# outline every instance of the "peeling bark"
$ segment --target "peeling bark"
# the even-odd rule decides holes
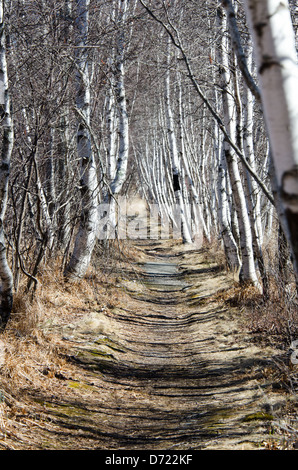
[[[0,125],[3,129],[2,138],[2,143],[0,169],[0,273],[1,285],[0,308],[0,330],[4,329],[9,319],[11,313],[13,298],[13,276],[7,260],[6,250],[6,246],[3,223],[6,211],[8,192],[8,184],[10,168],[10,163],[13,146],[14,138],[13,122],[11,114],[10,100],[7,69],[6,56],[5,34],[4,27],[4,1],[0,1],[0,80],[3,86],[3,96],[4,100],[3,107],[3,117]]]
[[[240,170],[235,152],[228,141],[224,140],[224,153],[231,183],[233,199],[237,215],[239,229],[241,258],[242,263],[241,270],[240,281],[244,283],[251,283],[259,287],[259,283],[256,272],[252,240],[252,235],[244,190],[241,178]],[[237,126],[236,119],[237,113],[234,95],[233,80],[230,72],[229,43],[229,39],[226,34],[226,17],[218,12],[218,20],[222,35],[221,55],[220,60],[223,66],[221,72],[222,99],[223,103],[224,121],[226,129],[234,143],[237,139]]]
[[[284,223],[283,215],[284,213],[287,226],[285,230],[290,244],[296,275],[298,276],[298,140],[298,73],[297,56],[295,44],[295,37],[289,8],[288,1],[272,0],[246,0],[246,9],[255,48],[264,113],[266,123],[269,135],[274,165],[277,188],[283,209],[279,214],[280,221]]]
[[[96,240],[96,234],[98,219],[98,200],[97,195],[98,191],[97,172],[94,155],[92,150],[90,130],[90,82],[88,64],[88,52],[86,47],[88,38],[88,18],[89,0],[77,0],[77,11],[76,30],[77,40],[76,63],[76,83],[77,87],[76,96],[76,104],[78,111],[79,119],[77,135],[77,149],[81,164],[81,193],[82,209],[79,229],[75,241],[74,249],[72,255],[64,273],[67,279],[74,279],[83,277],[88,269]],[[81,112],[82,118],[79,117]]]

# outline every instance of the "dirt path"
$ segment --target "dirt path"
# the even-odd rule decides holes
[[[34,448],[34,432],[38,433],[35,447],[47,449],[123,449],[127,450],[186,449],[254,449],[262,446],[269,432],[272,410],[280,398],[270,392],[270,388],[263,380],[263,370],[275,351],[261,349],[248,342],[238,323],[239,312],[231,311],[211,297],[220,289],[227,287],[231,282],[217,264],[208,264],[202,252],[181,253],[175,257],[159,244],[138,247],[147,253],[143,264],[133,279],[129,274],[126,281],[122,279],[119,288],[123,293],[123,303],[108,316],[98,311],[90,312],[63,330],[61,340],[68,349],[79,374],[74,378],[64,376],[60,387],[50,398],[47,394],[35,393],[34,399],[42,408],[42,425],[31,429],[31,444]],[[64,392],[67,388],[72,394]]]

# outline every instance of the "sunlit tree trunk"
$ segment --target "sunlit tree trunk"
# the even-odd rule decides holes
[[[111,181],[110,186],[110,191],[106,198],[109,203],[109,214],[107,228],[107,238],[114,238],[116,234],[116,228],[119,216],[117,218],[117,198],[121,191],[127,176],[127,171],[129,152],[129,120],[127,110],[127,103],[125,85],[125,56],[127,49],[126,36],[125,31],[128,12],[129,0],[119,1],[116,10],[111,13],[117,26],[117,43],[116,50],[110,61],[112,71],[111,78],[111,88],[109,94],[108,123],[108,134],[109,138],[108,149],[108,159],[109,176]],[[118,133],[118,146],[115,138]],[[117,150],[117,160],[114,158]]]
[[[190,156],[190,147],[187,143],[187,138],[190,131],[185,128],[185,118],[183,108],[182,86],[180,73],[177,74],[178,92],[179,122],[179,142],[180,140],[179,148],[180,160],[184,174],[184,186],[185,192],[184,199],[187,203],[188,212],[186,213],[188,222],[191,227],[191,235],[193,240],[196,239],[196,241],[201,243],[203,236],[203,234],[210,243],[210,239],[208,231],[202,215],[202,211],[197,187],[194,182],[193,174],[198,173],[196,168],[192,167]]]
[[[227,191],[228,183],[228,175],[226,166],[226,162],[223,150],[219,167],[218,183],[219,201],[218,213],[219,217],[219,222],[221,229],[221,234],[223,241],[224,248],[226,256],[227,264],[230,270],[235,272],[238,271],[241,265],[241,261],[239,256],[237,244],[233,235],[231,227],[231,216],[229,208],[229,204]]]
[[[266,270],[262,246],[263,237],[263,233],[261,217],[261,195],[258,186],[247,170],[243,167],[244,181],[244,187],[246,194],[247,203],[253,241],[253,247],[255,255],[262,281],[263,289],[263,295],[267,298],[269,291],[269,282],[268,275]],[[253,133],[254,125],[253,96],[247,85],[244,83],[243,92],[241,96],[241,106],[243,114],[242,136],[243,140],[243,149],[247,160],[252,169],[256,172],[255,152],[254,151]],[[251,43],[248,43],[246,48],[247,56],[247,65],[250,70],[252,59],[252,54]]]
[[[225,139],[224,144],[224,150],[228,169],[233,193],[233,198],[237,214],[239,228],[241,257],[242,263],[240,280],[244,283],[251,283],[255,285],[259,284],[256,272],[253,249],[251,228],[247,209],[247,205],[236,154],[230,145]],[[226,32],[226,18],[219,9],[218,14],[218,20],[221,25],[222,35],[222,55],[221,59],[222,63],[221,74],[224,121],[226,129],[233,142],[237,142],[236,123],[236,109],[232,79],[230,71],[229,50],[230,52],[229,41]]]
[[[180,212],[179,217],[181,217],[181,232],[183,243],[192,243],[191,233],[188,224],[189,222],[186,217],[181,185],[181,163],[179,160],[179,155],[177,143],[172,109],[171,104],[171,81],[170,58],[170,48],[171,44],[168,38],[167,55],[167,66],[165,82],[165,108],[167,120],[167,125],[169,145],[172,167],[172,175],[173,187],[176,199],[177,206]]]
[[[0,1],[0,94],[1,98],[0,105],[1,110],[0,125],[2,128],[2,144],[1,153],[0,176],[0,271],[1,287],[0,310],[0,330],[4,329],[10,316],[12,307],[13,297],[13,276],[7,260],[6,245],[4,230],[4,219],[7,205],[8,189],[8,183],[10,168],[10,163],[14,139],[13,122],[11,114],[11,109],[9,91],[6,56],[4,9],[4,1]]]
[[[106,114],[107,128],[108,139],[107,148],[107,171],[109,182],[113,181],[115,177],[116,165],[117,139],[117,132],[118,128],[117,123],[117,118],[115,98],[114,87],[114,77],[112,73],[110,80],[111,81],[108,92],[107,105],[107,116]]]
[[[96,239],[96,235],[98,216],[98,200],[97,195],[98,191],[97,172],[94,156],[92,149],[90,131],[90,108],[91,104],[90,93],[90,81],[88,63],[88,31],[89,9],[89,0],[76,0],[76,69],[76,104],[78,117],[77,146],[77,150],[81,165],[81,192],[82,210],[79,229],[75,241],[74,250],[65,271],[66,278],[79,278],[84,276],[89,266]]]
[[[119,135],[119,143],[118,158],[116,163],[115,176],[111,184],[111,189],[114,195],[118,195],[121,190],[126,177],[129,151],[129,126],[125,87],[125,68],[124,64],[125,58],[125,35],[124,28],[126,19],[128,4],[128,0],[124,0],[123,2],[119,1],[119,12],[118,25],[120,30],[118,34],[117,49],[117,54],[115,68],[115,87],[116,101],[118,113],[119,125],[118,131]]]
[[[246,9],[255,48],[264,114],[270,140],[278,192],[284,209],[285,217],[287,223],[286,232],[291,249],[296,272],[298,276],[298,127],[298,76],[297,55],[295,45],[295,38],[289,8],[288,1],[270,0],[259,1],[255,0],[245,0]]]
[[[57,167],[58,173],[59,209],[57,216],[57,221],[58,231],[57,235],[58,243],[58,247],[66,252],[71,240],[71,223],[70,214],[71,210],[70,205],[71,190],[70,179],[70,149],[71,145],[70,128],[70,112],[69,99],[63,105],[61,110],[57,128],[57,132],[58,142],[57,146],[58,156],[58,163]],[[63,13],[64,19],[63,24],[64,42],[70,45],[73,28],[72,23],[72,0],[64,0],[63,9]],[[67,78],[66,76],[61,84],[62,88],[66,86]],[[69,97],[70,93],[67,91]]]

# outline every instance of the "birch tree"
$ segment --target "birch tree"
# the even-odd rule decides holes
[[[181,170],[182,162],[180,162],[173,116],[171,104],[171,80],[170,57],[171,45],[170,38],[167,38],[168,45],[167,46],[167,66],[165,82],[165,108],[167,119],[167,126],[172,169],[172,175],[173,187],[177,205],[179,209],[181,221],[181,234],[184,243],[192,243],[191,233],[188,225],[188,221],[185,214],[185,209],[181,185]]]
[[[231,228],[231,215],[229,206],[228,189],[228,175],[226,161],[224,153],[224,149],[222,149],[220,163],[219,168],[218,181],[219,189],[218,187],[219,197],[219,205],[218,209],[219,221],[221,228],[221,235],[223,242],[228,268],[232,271],[236,272],[240,269],[241,265],[241,261],[237,244]]]
[[[224,40],[223,57],[215,56],[220,45],[216,21],[217,1],[194,2],[131,0],[100,1],[93,3],[88,0],[33,0],[29,2],[12,0],[7,3],[9,23],[9,66],[12,78],[10,92],[15,103],[14,126],[15,142],[9,191],[6,231],[11,248],[16,287],[20,273],[39,275],[42,265],[39,254],[45,249],[44,264],[58,252],[63,255],[63,268],[71,246],[73,252],[64,274],[75,278],[84,275],[89,264],[95,243],[99,200],[110,203],[111,235],[116,233],[118,195],[130,195],[132,190],[158,205],[158,215],[163,220],[164,214],[174,223],[173,206],[178,203],[182,217],[183,241],[189,240],[202,228],[207,243],[217,241],[224,245],[229,267],[236,270],[241,261],[249,266],[243,279],[250,279],[265,236],[265,225],[272,227],[274,185],[268,186],[268,146],[259,105],[260,91],[264,102],[262,87],[257,86],[254,77],[241,3],[230,0],[222,0],[221,4],[227,12]],[[287,202],[275,207],[288,216],[285,220],[295,219],[295,199],[288,195],[296,177],[294,167],[287,164],[278,184],[280,196]],[[273,72],[274,64],[268,64],[268,55],[260,75]],[[256,30],[257,40],[265,28],[258,23]],[[269,144],[274,149],[276,137],[274,132]],[[270,105],[279,93],[267,99]],[[170,38],[170,48],[164,33]]]
[[[256,0],[246,0],[245,4],[256,55],[264,114],[269,135],[275,171],[278,193],[283,205],[287,225],[286,230],[287,237],[291,247],[296,274],[298,275],[298,145],[298,74],[297,55],[295,45],[295,37],[289,9],[288,1],[272,0],[265,0],[261,2]]]
[[[255,263],[253,250],[251,226],[249,220],[245,195],[236,154],[234,150],[226,140],[224,140],[224,151],[232,187],[235,206],[237,212],[240,236],[240,247],[242,258],[242,267],[241,278],[244,283],[252,283],[258,286],[258,280],[255,268]],[[222,91],[224,118],[226,129],[232,141],[237,142],[236,127],[236,110],[232,77],[230,72],[231,66],[229,62],[229,39],[226,33],[226,18],[219,9],[218,16],[222,32],[222,36],[221,61]]]
[[[91,142],[90,127],[90,112],[91,104],[88,53],[89,0],[76,0],[76,52],[75,56],[76,76],[76,110],[78,117],[77,144],[77,149],[81,164],[81,189],[82,211],[79,229],[76,238],[73,252],[65,271],[66,278],[79,278],[85,275],[91,259],[96,239],[96,234],[98,219],[98,189],[97,170]]]
[[[129,4],[129,0],[118,0],[116,6],[112,8],[111,16],[116,26],[116,47],[112,49],[111,56],[109,59],[109,63],[112,73],[109,74],[110,80],[110,86],[108,100],[108,171],[110,182],[110,189],[105,199],[109,204],[109,209],[107,229],[107,238],[114,238],[117,223],[116,210],[117,197],[121,191],[127,175],[127,171],[129,152],[129,121],[127,109],[127,104],[125,84],[125,58],[128,48],[127,27],[127,23]],[[116,132],[118,135],[118,143],[116,139]],[[116,149],[118,153],[116,160]]]
[[[0,321],[0,329],[5,328],[11,312],[13,299],[13,276],[7,260],[6,247],[4,228],[4,220],[6,211],[8,194],[8,182],[10,170],[10,164],[14,138],[13,123],[11,112],[11,108],[6,57],[5,23],[4,16],[4,0],[0,1],[0,93],[1,99],[0,104],[1,112],[0,125],[2,128],[2,145],[1,154],[0,177],[0,272],[1,286]]]

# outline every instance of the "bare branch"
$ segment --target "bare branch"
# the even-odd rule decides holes
[[[170,23],[170,28],[159,18],[155,15],[149,7],[145,4],[143,0],[139,0],[150,16],[162,26],[170,37],[173,44],[180,52],[187,69],[189,77],[197,93],[205,104],[208,110],[211,114],[228,143],[238,156],[245,167],[258,184],[261,189],[271,203],[275,205],[274,199],[270,193],[266,186],[256,173],[253,170],[247,161],[245,157],[237,145],[232,140],[230,136],[226,130],[223,122],[203,92],[193,72],[188,58],[185,52],[178,30]],[[171,32],[171,28],[175,33]]]
[[[260,91],[248,69],[247,64],[246,57],[244,51],[242,47],[241,39],[238,27],[236,18],[236,14],[231,0],[222,0],[222,3],[226,11],[229,25],[229,29],[234,51],[237,57],[238,65],[247,86],[251,92],[258,102],[261,102],[261,98]]]

